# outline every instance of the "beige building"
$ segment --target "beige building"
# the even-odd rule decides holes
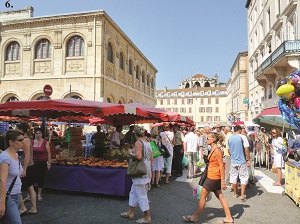
[[[227,112],[227,116],[229,123],[235,121],[248,121],[248,103],[249,99],[248,90],[248,51],[243,51],[245,52],[240,52],[237,56],[235,61],[230,71],[231,72],[231,76],[226,86],[227,90],[227,101],[226,106]]]
[[[96,11],[37,17],[33,17],[33,8],[29,7],[23,10],[4,12],[0,13],[0,38],[0,102],[2,103],[13,100],[30,100],[39,99],[44,96],[43,87],[47,84],[51,85],[53,89],[52,99],[56,99],[69,97],[116,103],[140,102],[151,106],[155,105],[154,91],[157,70],[120,28],[103,10]]]
[[[278,98],[276,95],[276,86],[279,80],[288,75],[300,67],[300,46],[299,33],[300,23],[298,15],[300,15],[299,0],[250,0],[246,0],[246,6],[248,13],[248,33],[249,79],[249,95],[250,102],[249,107],[251,118],[255,117],[264,109],[278,106]]]
[[[195,123],[196,127],[202,127],[207,125],[226,124],[226,110],[223,109],[226,108],[226,84],[218,81],[218,75],[215,75],[212,79],[200,74],[198,74],[190,78],[183,80],[179,85],[179,89],[169,89],[168,90],[166,86],[163,90],[156,90],[156,107],[162,109],[174,112],[190,117]]]

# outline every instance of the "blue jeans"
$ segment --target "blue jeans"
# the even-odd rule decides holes
[[[20,196],[20,194],[15,194],[17,195],[10,195],[7,199],[7,204],[6,208],[5,219],[7,223],[21,224],[22,223],[18,208],[19,208]]]

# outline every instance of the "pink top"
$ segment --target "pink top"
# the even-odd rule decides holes
[[[44,161],[48,161],[48,153],[46,149],[47,140],[43,140],[42,144],[40,145],[42,146],[36,147],[33,146],[33,160],[39,162]],[[32,141],[32,145],[34,145],[34,141]]]

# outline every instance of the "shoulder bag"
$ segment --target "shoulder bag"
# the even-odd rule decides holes
[[[127,173],[126,171],[127,176],[132,177],[134,178],[143,176],[143,175],[147,174],[147,169],[144,160],[144,144],[141,140],[140,142],[142,143],[142,158],[140,160],[130,157],[128,166]]]
[[[161,141],[160,147],[161,148],[159,148],[162,153],[163,157],[165,158],[169,158],[171,155],[169,151],[166,146],[162,144],[162,143]],[[165,132],[163,132],[166,136],[168,139],[171,145],[171,142],[169,138]]]
[[[205,170],[204,170],[202,175],[199,181],[199,185],[202,186],[203,186],[204,183],[207,177],[208,169],[209,165],[209,161],[215,149],[213,150],[212,150],[210,154],[209,154],[207,159],[208,161],[206,165]]]

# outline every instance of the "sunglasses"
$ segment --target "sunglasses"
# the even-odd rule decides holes
[[[22,139],[17,139],[14,141],[23,142],[24,140],[24,138],[20,138]]]
[[[222,128],[220,127],[215,127],[218,128]]]

